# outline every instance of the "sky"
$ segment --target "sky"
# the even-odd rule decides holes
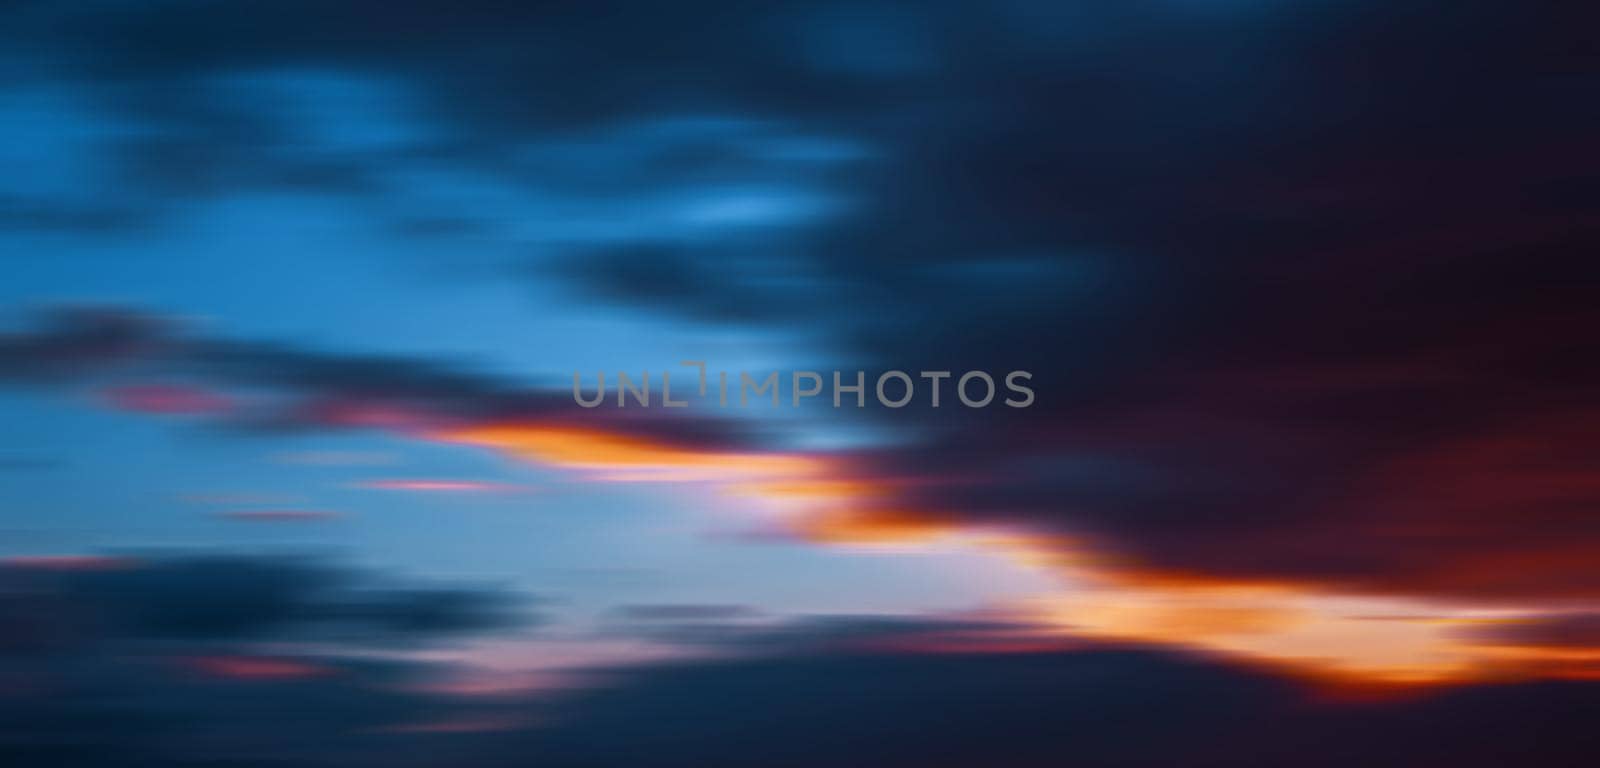
[[[1600,675],[1600,481],[1595,473],[1600,206],[1600,65],[1584,3],[1142,0],[1129,2],[823,3],[35,2],[0,2],[0,754],[12,765],[911,765],[1579,764]],[[778,401],[716,402],[717,373],[778,374]],[[671,383],[684,408],[615,400],[622,374]],[[987,407],[964,406],[954,384],[967,371],[990,373],[999,389]],[[885,371],[909,372],[910,405],[886,408],[872,386]],[[865,405],[833,406],[833,372],[866,382]],[[591,409],[573,398],[605,376],[612,397]],[[793,371],[819,371],[822,394],[799,399]],[[1017,370],[1033,395],[1024,408],[1006,403]],[[924,371],[952,371],[936,407]]]

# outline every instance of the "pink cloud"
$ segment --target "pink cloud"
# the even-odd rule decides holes
[[[305,679],[333,675],[333,670],[327,667],[297,660],[266,657],[228,655],[216,656],[185,657],[179,660],[182,666],[210,677],[240,680],[276,680]]]
[[[128,558],[92,555],[38,555],[34,556],[17,556],[0,559],[0,565],[11,567],[47,571],[88,571],[109,570],[130,567],[136,562]]]
[[[193,387],[169,385],[131,385],[107,389],[103,394],[106,400],[111,406],[121,410],[144,413],[176,415],[193,414],[215,414],[231,410],[234,406],[230,399],[214,392]]]

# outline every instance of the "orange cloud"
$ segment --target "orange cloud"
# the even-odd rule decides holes
[[[626,479],[631,471],[638,473],[637,479],[652,481],[685,481],[734,480],[763,477],[789,478],[817,476],[824,463],[814,458],[795,454],[707,451],[673,446],[660,441],[594,429],[522,424],[472,426],[435,433],[435,439],[490,448],[524,459],[567,469],[613,472],[615,478]]]

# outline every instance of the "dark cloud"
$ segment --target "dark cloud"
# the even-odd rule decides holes
[[[1065,756],[1076,765],[1409,765],[1439,763],[1492,766],[1511,759],[1538,765],[1562,765],[1584,752],[1586,739],[1581,712],[1594,703],[1592,685],[1546,684],[1445,691],[1411,698],[1357,702],[1323,700],[1282,679],[1196,660],[1136,650],[1101,649],[1007,654],[887,653],[837,647],[729,662],[683,664],[635,671],[614,686],[582,693],[561,704],[556,727],[533,735],[531,751],[562,763],[589,765],[806,765],[866,763],[877,765],[1059,765]]]
[[[1560,649],[1585,649],[1600,647],[1600,613],[1565,613],[1486,623],[1467,632],[1467,637],[1500,645]]]
[[[540,260],[530,267],[541,277],[556,272],[596,298],[659,311],[679,311],[707,321],[767,324],[793,318],[806,307],[815,312],[815,282],[789,274],[784,263],[738,258],[758,243],[736,243],[714,249],[667,243],[642,243],[583,249],[563,258],[555,268]]]
[[[729,448],[759,445],[770,434],[756,425],[723,418],[688,418],[661,408],[584,410],[574,403],[568,381],[539,386],[480,373],[465,363],[403,357],[328,353],[288,345],[197,336],[181,320],[126,308],[59,308],[36,315],[32,328],[0,334],[0,383],[58,387],[106,386],[107,399],[113,406],[160,413],[208,413],[225,425],[256,432],[374,428],[417,433],[476,424],[534,424],[605,429],[687,447]]]
[[[477,765],[909,765],[1058,765],[1064,754],[1083,765],[1418,765],[1569,765],[1585,754],[1596,686],[1580,682],[1466,687],[1388,697],[1333,698],[1276,675],[1164,652],[1057,642],[1042,650],[1026,625],[972,618],[834,617],[750,623],[695,642],[701,659],[591,670],[583,687],[533,695],[469,696],[432,685],[452,670],[446,665],[361,651],[441,640],[457,631],[492,632],[506,627],[498,609],[509,597],[493,590],[419,592],[383,576],[308,560],[169,555],[164,557],[60,561],[48,568],[20,562],[0,569],[0,755],[8,765],[425,765],[456,760]],[[623,611],[647,624],[750,619],[749,612],[718,607],[654,606]]]
[[[1596,226],[1588,180],[1600,172],[1582,149],[1600,118],[1575,92],[1600,74],[1600,63],[1577,31],[1591,14],[1577,6],[1440,5],[1399,11],[1363,4],[1209,14],[1170,5],[1077,11],[1058,16],[1018,6],[947,28],[939,11],[919,15],[935,65],[882,74],[828,68],[727,40],[666,70],[702,73],[713,98],[742,110],[840,130],[890,156],[845,177],[860,206],[818,227],[774,235],[792,291],[727,267],[726,242],[616,249],[588,257],[578,284],[633,306],[698,315],[833,328],[844,354],[862,354],[886,368],[1033,370],[1041,403],[1023,414],[938,414],[941,437],[928,446],[863,459],[864,472],[927,478],[934,490],[914,500],[948,522],[1016,523],[1093,540],[1137,569],[1226,578],[1300,581],[1364,591],[1487,598],[1593,597],[1597,531],[1584,511],[1597,501],[1584,471],[1600,376],[1594,360]],[[653,39],[607,59],[593,82],[630,81],[640,51],[673,52],[678,42]],[[651,103],[622,86],[593,102],[587,118],[652,111]],[[482,126],[537,132],[537,124],[490,110]]]
[[[943,437],[931,445],[863,459],[863,473],[926,479],[933,490],[912,499],[950,523],[1019,523],[1095,541],[1135,570],[1239,579],[1289,580],[1363,591],[1501,599],[1594,596],[1595,496],[1584,470],[1600,377],[1594,356],[1596,227],[1589,182],[1600,170],[1582,148],[1600,118],[1575,92],[1600,74],[1594,50],[1574,31],[1593,15],[1577,5],[1384,7],[1360,4],[1231,14],[1226,35],[1215,17],[1173,7],[1079,11],[1076,38],[1059,17],[1032,32],[1061,44],[1032,47],[1007,18],[984,18],[940,41],[964,56],[924,75],[941,87],[930,93],[903,79],[857,78],[852,84],[879,97],[867,107],[845,85],[822,104],[750,97],[730,75],[721,93],[750,109],[851,127],[893,159],[850,179],[864,206],[798,237],[809,260],[797,276],[812,302],[758,302],[796,324],[831,326],[844,346],[887,368],[1033,370],[1042,401],[1024,414],[937,414]],[[715,316],[764,295],[752,280],[722,287],[715,247],[592,261],[581,281],[631,305]],[[802,95],[805,89],[769,71],[775,91]],[[906,129],[884,115],[925,117]]]
[[[41,558],[12,560],[0,569],[0,754],[7,765],[229,765],[420,764],[441,759],[439,752],[417,752],[409,731],[418,724],[497,722],[504,704],[424,693],[419,685],[451,672],[449,665],[378,653],[509,631],[537,618],[520,599],[502,590],[418,587],[385,575],[307,559],[173,554],[133,558]]]
[[[24,598],[31,609],[6,611],[14,638],[49,638],[46,646],[75,645],[77,637],[89,641],[133,639],[202,644],[277,641],[337,641],[344,637],[367,644],[407,643],[459,634],[510,628],[529,621],[534,613],[495,590],[400,588],[387,579],[309,559],[215,555],[83,560],[84,567],[51,567],[55,561],[23,559],[0,568],[7,596]]]
[[[36,318],[36,326],[26,331],[0,334],[0,376],[16,381],[29,382],[93,375],[165,353],[167,325],[150,315],[118,309],[85,307],[52,310]]]

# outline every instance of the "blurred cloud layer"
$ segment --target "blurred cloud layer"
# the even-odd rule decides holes
[[[1594,10],[1583,3],[1137,2],[548,4],[105,2],[0,3],[0,707],[0,755],[16,765],[610,764],[1577,764],[1600,657],[1596,360],[1600,81]],[[720,370],[1030,370],[1037,401],[1028,409],[890,408],[576,408],[569,375],[674,370],[686,359]]]

